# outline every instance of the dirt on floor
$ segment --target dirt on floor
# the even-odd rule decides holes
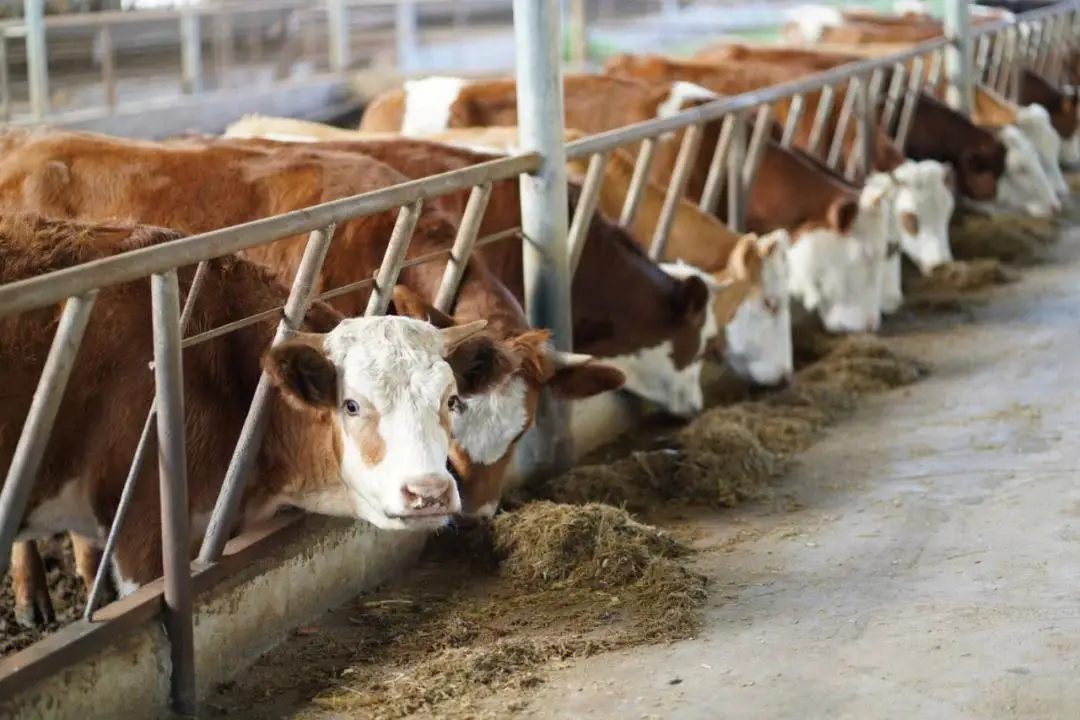
[[[54,610],[56,615],[55,622],[40,628],[24,628],[16,621],[14,595],[10,580],[5,574],[0,590],[0,656],[23,649],[50,633],[77,619],[85,607],[86,595],[84,587],[75,572],[75,563],[70,539],[65,534],[37,544],[45,567]]]

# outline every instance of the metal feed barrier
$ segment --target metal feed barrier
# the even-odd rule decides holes
[[[165,582],[160,612],[144,621],[163,620],[170,645],[173,707],[180,712],[193,713],[196,699],[191,581],[221,559],[263,431],[270,386],[264,373],[255,392],[194,567],[190,562],[181,361],[183,349],[261,321],[280,317],[274,343],[299,326],[311,301],[373,287],[365,315],[385,313],[393,286],[403,268],[448,257],[435,305],[448,312],[461,280],[465,258],[479,245],[520,237],[524,247],[526,307],[533,325],[553,329],[556,347],[571,351],[570,280],[581,256],[589,221],[596,208],[606,162],[616,148],[640,143],[635,169],[619,222],[626,227],[634,221],[661,136],[684,132],[649,254],[661,259],[707,123],[722,122],[699,207],[712,212],[727,185],[729,226],[742,230],[748,201],[771,127],[773,102],[791,101],[780,144],[790,148],[810,94],[821,92],[810,143],[830,166],[839,170],[846,133],[856,132],[856,151],[842,170],[851,179],[869,175],[880,105],[880,126],[903,149],[920,92],[949,83],[951,101],[959,107],[970,107],[972,81],[1006,89],[1027,66],[1060,83],[1067,54],[1078,46],[1080,2],[1070,2],[971,30],[963,20],[944,36],[887,56],[858,62],[789,83],[718,100],[674,115],[587,137],[563,146],[561,122],[546,122],[563,116],[558,39],[559,16],[554,3],[515,0],[516,40],[521,56],[532,60],[518,63],[520,140],[525,153],[285,214],[130,252],[0,287],[0,317],[64,303],[63,313],[0,497],[0,570],[6,567],[72,366],[99,290],[149,277],[153,304],[155,401],[150,407],[82,622],[90,622],[97,609],[102,583],[154,425],[158,433]],[[310,233],[298,272],[285,305],[193,336],[183,336],[208,261],[299,233]],[[315,296],[314,288],[337,227],[353,218],[399,209],[395,226],[378,274]],[[451,250],[405,261],[422,203],[443,194],[471,190],[463,219]],[[495,182],[522,178],[522,228],[478,240],[477,233]],[[79,652],[58,658],[63,646],[48,654],[27,650],[18,668],[0,677],[0,697],[80,660]],[[560,449],[566,442],[559,406],[552,404],[537,419],[536,441]],[[587,158],[589,163],[576,213],[568,223],[565,162]],[[182,310],[176,269],[199,264]],[[847,90],[832,137],[826,137],[826,123],[839,89]],[[119,620],[104,623],[103,638]]]

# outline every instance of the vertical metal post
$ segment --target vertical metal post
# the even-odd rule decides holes
[[[82,338],[87,326],[97,293],[93,291],[85,295],[69,298],[66,303],[21,432],[0,495],[0,575],[7,571],[11,547],[18,531],[47,445]]]
[[[872,171],[875,149],[875,133],[876,95],[874,85],[871,79],[864,77],[858,86],[856,101],[857,122],[859,143],[855,153],[860,161],[858,166],[853,165],[849,162],[847,175],[852,181],[856,176],[856,168],[862,174],[858,176],[864,183]]]
[[[32,116],[37,121],[42,121],[49,109],[48,68],[44,6],[44,0],[24,0],[24,18],[26,34],[26,49],[29,92]]]
[[[570,60],[579,72],[587,71],[589,61],[588,42],[587,6],[586,0],[569,0],[570,55]]]
[[[327,15],[329,39],[330,69],[334,72],[342,73],[348,69],[350,62],[349,11],[344,0],[327,0]]]
[[[411,204],[400,208],[381,264],[378,269],[372,294],[369,297],[364,315],[369,317],[384,314],[387,309],[409,248],[411,239],[422,210],[423,200],[418,200]]]
[[[185,7],[182,11],[180,21],[181,43],[182,89],[185,94],[197,94],[202,92],[204,88],[202,65],[202,49],[201,18],[197,11],[190,7]]]
[[[196,698],[190,563],[191,555],[185,438],[179,292],[176,270],[151,276],[154,352],[155,396],[157,407],[157,423],[164,587],[164,622],[170,645],[172,705],[176,712],[195,715]]]
[[[11,100],[8,55],[7,53],[8,49],[6,33],[0,28],[0,120],[6,121],[10,121],[11,117]]]
[[[105,92],[106,105],[110,114],[115,112],[117,101],[117,89],[115,71],[115,56],[110,26],[106,25],[101,28],[100,35],[100,42],[102,50],[102,75]]]
[[[734,114],[735,120],[733,126],[732,139],[727,158],[728,180],[728,213],[727,224],[734,232],[744,232],[746,224],[746,188],[742,182],[747,130],[745,119],[741,113]]]
[[[522,150],[539,152],[543,160],[538,172],[521,176],[521,213],[523,234],[524,300],[532,326],[551,329],[554,348],[566,351],[572,350],[571,277],[567,244],[568,218],[564,136],[564,104],[560,57],[561,44],[559,0],[513,0],[519,139]],[[517,455],[520,463],[538,462],[548,472],[558,472],[569,467],[572,455],[567,408],[545,392],[537,409],[536,428],[525,437]]]
[[[229,538],[233,519],[241,499],[246,478],[256,458],[265,430],[267,409],[272,389],[267,374],[263,371],[255,391],[220,492],[211,515],[198,559],[200,563],[214,562],[219,558]],[[301,326],[316,286],[335,231],[335,225],[315,231],[310,234],[285,306],[283,319],[278,325],[272,344],[280,342],[287,332]]]
[[[945,48],[945,69],[947,80],[946,101],[950,106],[966,116],[970,116],[973,104],[973,86],[971,74],[972,64],[972,48],[969,17],[969,6],[967,0],[946,0],[944,16],[944,32],[951,44]]]
[[[418,46],[419,24],[418,8],[415,2],[408,0],[401,0],[396,4],[395,13],[395,38],[397,65],[399,71],[407,72],[411,70]],[[347,65],[341,68],[346,69]]]
[[[442,312],[450,314],[467,264],[471,255],[494,187],[491,183],[486,183],[473,188],[468,199],[450,255],[433,306]]]

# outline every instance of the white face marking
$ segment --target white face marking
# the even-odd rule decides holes
[[[657,107],[656,118],[666,118],[677,114],[682,111],[685,103],[694,100],[711,100],[719,98],[718,94],[698,85],[683,81],[676,81],[672,83],[670,92],[666,100]],[[661,141],[672,141],[677,135],[672,132],[659,135]]]
[[[91,504],[85,495],[78,478],[67,481],[61,488],[58,493],[42,502],[25,516],[25,527],[17,534],[16,541],[21,541],[46,538],[59,533],[74,532],[88,539],[104,540],[100,524],[96,518]]]
[[[1062,142],[1060,153],[1060,162],[1065,165],[1070,166],[1080,164],[1080,130],[1071,137]]]
[[[511,377],[494,391],[485,394],[463,397],[465,411],[451,415],[452,433],[455,441],[474,463],[491,465],[506,455],[513,440],[521,434],[528,421],[527,394],[528,390],[526,381],[519,377]]]
[[[774,385],[790,377],[794,370],[790,301],[788,293],[789,275],[787,257],[791,241],[786,231],[779,231],[758,238],[759,247],[772,242],[781,243],[764,260],[760,287],[744,301],[725,329],[725,360],[741,378],[766,386]],[[781,232],[783,238],[775,238]]]
[[[881,284],[881,309],[883,314],[891,315],[899,310],[903,303],[902,276],[902,255],[898,252],[892,252],[884,260]]]
[[[930,160],[918,162],[908,160],[891,172],[894,183],[890,182],[893,210],[893,221],[890,233],[890,242],[898,241],[901,249],[920,269],[924,274],[929,274],[935,267],[953,260],[949,238],[949,222],[955,208],[955,199],[945,182],[946,168],[942,163]],[[904,214],[911,214],[916,218],[917,233],[913,234],[908,231],[901,219]],[[893,283],[892,270],[886,268],[885,283]],[[899,272],[899,259],[895,265]]]
[[[444,131],[449,127],[451,107],[458,97],[468,81],[464,78],[447,76],[433,76],[421,79],[406,81],[404,85],[404,109],[401,133],[407,136],[418,136],[429,135]]]
[[[1061,210],[1061,203],[1042,168],[1035,150],[1024,134],[1014,126],[1005,126],[998,134],[1006,148],[1006,170],[998,180],[995,203],[1004,208],[1038,217],[1049,217]]]
[[[827,228],[813,229],[800,235],[789,252],[789,290],[792,298],[798,300],[806,310],[818,313],[826,329],[832,333],[873,332],[880,326],[881,303],[881,279],[886,251],[886,241],[891,203],[874,188],[865,187],[860,200],[860,209],[850,234],[846,236]]]
[[[349,501],[331,513],[362,518],[380,527],[393,529],[439,526],[460,509],[460,499],[447,466],[450,438],[439,422],[443,399],[454,386],[453,371],[443,358],[444,344],[439,330],[427,323],[402,316],[345,319],[325,338],[324,349],[338,370],[339,408],[335,413],[335,427],[341,438],[343,450],[341,476],[327,483],[343,482]],[[382,461],[369,467],[355,438],[347,431],[361,426],[365,415],[374,419],[377,413],[379,434],[385,445]],[[445,497],[450,500],[445,512],[425,518],[401,518],[416,507],[407,502],[406,493],[425,498]],[[356,417],[349,417],[343,408],[346,398],[355,402],[360,409]],[[322,493],[309,500],[321,506],[335,494]],[[303,507],[308,507],[308,498],[302,498]]]
[[[1054,190],[1061,198],[1069,195],[1069,189],[1060,167],[1059,159],[1062,148],[1061,138],[1053,128],[1048,111],[1039,104],[1031,104],[1017,110],[1015,123],[1017,128],[1025,135],[1036,151],[1041,166]]]
[[[715,338],[719,330],[715,315],[711,310],[715,301],[716,284],[711,277],[706,276],[706,284],[709,289],[709,297],[700,339],[694,360],[681,369],[675,367],[673,356],[673,343],[669,341],[625,355],[604,358],[604,362],[616,367],[625,373],[626,379],[623,389],[658,404],[671,414],[682,417],[689,417],[701,411],[704,406],[704,398],[701,386],[701,374],[704,350]],[[683,278],[690,274],[701,273],[695,268],[679,262],[661,264],[660,267],[675,277]]]
[[[784,13],[785,21],[796,23],[800,34],[806,43],[815,43],[819,42],[825,29],[843,24],[843,17],[838,9],[821,5],[803,5],[789,10]]]

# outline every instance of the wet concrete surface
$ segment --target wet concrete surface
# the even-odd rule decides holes
[[[1058,262],[1026,270],[1020,283],[997,290],[968,316],[902,323],[892,328],[895,347],[934,363],[934,375],[916,386],[870,399],[856,415],[803,455],[780,491],[788,494],[784,508],[752,507],[693,522],[703,552],[698,565],[713,581],[705,631],[692,641],[597,657],[558,669],[527,701],[523,715],[540,718],[721,718],[760,719],[993,718],[1080,718],[1080,445],[1074,439],[1080,427],[1080,234],[1073,232],[1056,250]]]

